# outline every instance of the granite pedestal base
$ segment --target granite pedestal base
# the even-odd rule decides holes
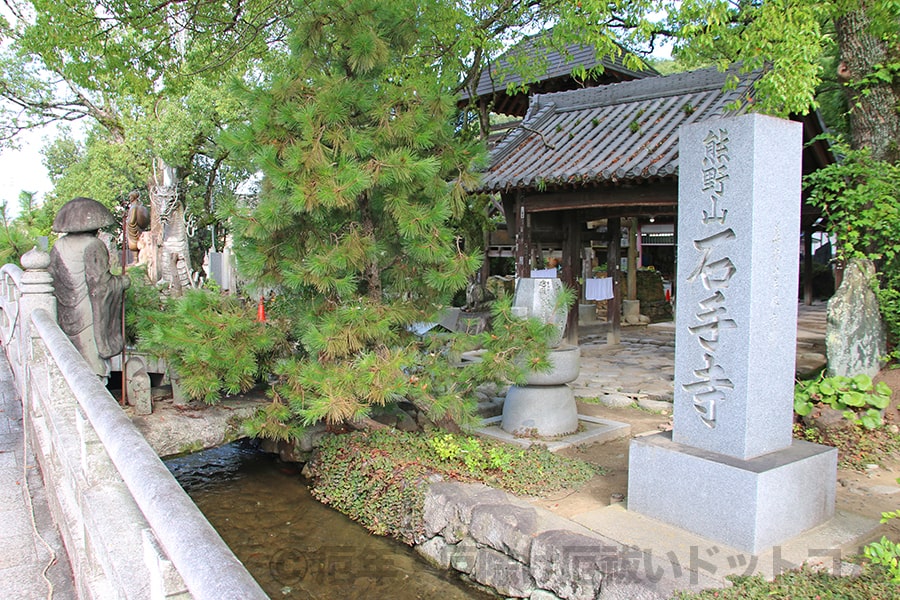
[[[516,435],[547,436],[557,436],[573,433],[578,427],[578,417],[576,401],[573,392],[567,384],[518,387],[512,386],[507,393],[502,412],[501,429]]]
[[[835,503],[837,451],[833,448],[796,440],[788,448],[748,460],[744,460],[673,442],[668,432],[633,439],[630,448],[628,498],[628,509],[753,554],[758,554],[828,520],[834,515]]]

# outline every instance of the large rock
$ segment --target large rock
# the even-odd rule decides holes
[[[456,544],[451,546],[450,565],[456,570],[468,575],[473,572],[475,565],[475,560],[478,550],[477,544],[472,538],[466,537]]]
[[[451,559],[454,553],[455,545],[447,544],[442,536],[436,536],[415,546],[416,552],[432,565],[444,570],[448,570],[451,565]]]
[[[601,540],[565,530],[550,530],[537,535],[533,541],[530,560],[531,570],[537,587],[555,592],[559,597],[569,600],[593,600],[600,591],[604,576],[602,560],[606,556],[619,550],[617,546],[605,546]]]
[[[525,598],[529,597],[535,588],[534,580],[529,571],[528,567],[504,554],[489,548],[479,548],[476,554],[472,576],[475,581],[492,588],[503,596],[510,597]]]
[[[426,496],[423,515],[426,537],[442,535],[448,544],[455,544],[468,536],[473,508],[483,504],[499,504],[508,501],[508,496],[503,492],[481,484],[473,484],[461,485],[448,482],[438,482],[431,485]]]
[[[829,376],[852,376],[863,373],[873,376],[877,374],[883,365],[882,357],[887,353],[885,329],[871,283],[876,273],[871,261],[853,259],[846,267],[842,284],[828,303],[827,312],[826,343],[828,361],[827,372]]]
[[[472,511],[470,527],[470,534],[476,542],[502,552],[525,564],[529,560],[532,540],[537,532],[538,518],[534,508],[512,505],[508,504],[483,505],[475,507]]]

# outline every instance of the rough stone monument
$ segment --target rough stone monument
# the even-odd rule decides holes
[[[842,284],[828,302],[826,342],[828,362],[827,375],[854,376],[858,374],[876,375],[884,364],[882,359],[887,353],[886,333],[876,295],[872,288],[872,281],[875,277],[875,268],[871,261],[854,259],[850,261],[845,269]]]
[[[128,276],[113,276],[109,270],[109,249],[97,236],[99,229],[117,223],[109,210],[97,201],[89,198],[79,197],[68,202],[58,211],[52,226],[54,231],[63,234],[51,249],[49,271],[53,278],[60,327],[67,335],[94,371],[103,378],[110,373],[107,359],[121,352],[124,345],[122,326],[123,291],[131,285]]]
[[[801,124],[754,114],[703,122],[682,127],[679,142],[678,293],[677,297],[674,417],[673,432],[633,439],[630,452],[628,508],[755,555],[833,517],[837,458],[836,449],[791,439],[796,332],[802,133]]]

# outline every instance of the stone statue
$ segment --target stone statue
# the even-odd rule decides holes
[[[138,239],[138,265],[147,265],[147,273],[150,280],[154,282],[158,280],[156,268],[156,257],[155,248],[153,244],[151,231],[143,231]]]
[[[147,230],[150,224],[150,212],[140,201],[140,194],[136,191],[132,191],[129,195],[129,203],[126,212],[125,224],[127,244],[130,251],[135,252],[140,249],[139,242],[140,237],[143,231]]]
[[[50,254],[49,270],[54,280],[54,291],[58,304],[58,323],[94,371],[103,378],[109,374],[108,359],[122,351],[124,344],[122,325],[123,291],[131,285],[128,277],[123,275],[115,276],[108,271],[110,262],[108,248],[97,238],[99,228],[114,224],[116,220],[108,209],[93,199],[80,197],[67,202],[58,212],[52,226],[53,231],[63,234],[55,243]]]
[[[492,292],[488,290],[486,286],[477,281],[473,280],[467,285],[466,292],[466,304],[464,310],[467,312],[483,312],[489,310],[491,302],[495,300],[496,296]]]

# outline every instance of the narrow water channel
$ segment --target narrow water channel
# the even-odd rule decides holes
[[[274,456],[260,452],[247,442],[238,442],[226,446],[166,461],[167,466],[210,522],[272,599],[345,600],[383,598],[402,600],[425,599],[487,599],[491,597],[442,571],[430,567],[409,548],[391,539],[373,536],[359,525],[313,499],[304,481],[294,466],[282,463]]]

